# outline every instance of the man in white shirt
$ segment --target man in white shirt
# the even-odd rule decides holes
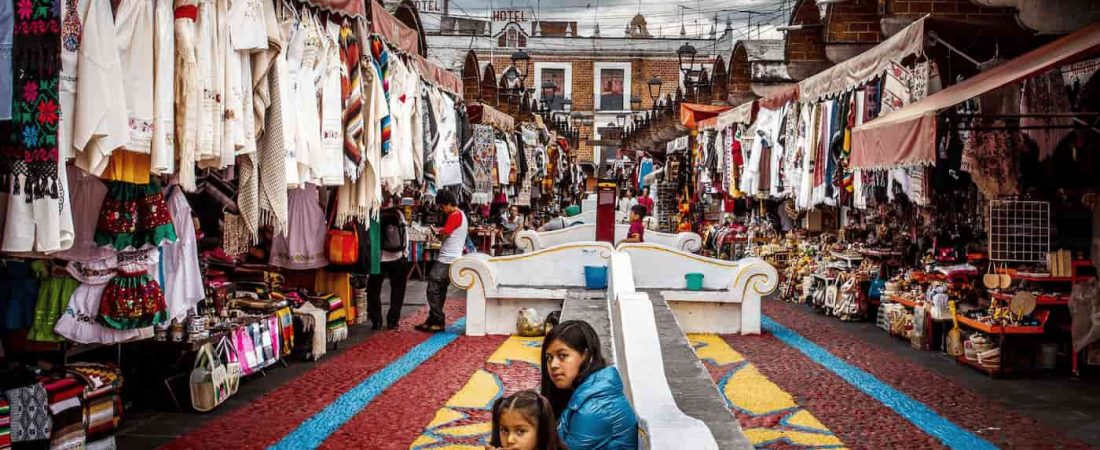
[[[467,238],[468,228],[468,221],[464,213],[458,208],[454,194],[448,191],[440,191],[436,197],[436,201],[447,218],[443,228],[435,230],[442,243],[438,258],[428,273],[428,282],[426,291],[429,308],[429,314],[427,319],[423,324],[416,326],[417,330],[427,332],[439,332],[445,329],[444,305],[449,284],[449,266],[462,255]]]

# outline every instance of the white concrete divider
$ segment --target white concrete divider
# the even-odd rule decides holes
[[[760,334],[760,303],[762,297],[774,291],[778,283],[778,274],[775,268],[759,258],[749,258],[736,261],[727,261],[709,258],[651,243],[633,243],[619,245],[618,250],[629,255],[632,261],[634,283],[639,290],[658,290],[675,314],[685,333]],[[704,275],[702,291],[690,291],[686,289],[685,276],[689,273],[700,273]]]
[[[585,222],[585,223],[558,230],[542,232],[531,230],[523,230],[516,233],[515,242],[517,250],[526,253],[563,244],[595,240],[596,226],[594,222]],[[647,230],[644,237],[646,242],[662,245],[675,249],[693,253],[700,250],[702,243],[702,237],[694,232],[664,233]],[[629,224],[616,224],[614,241],[618,242],[626,238],[629,228]]]
[[[467,255],[454,262],[450,268],[450,279],[455,286],[467,291],[466,334],[476,336],[488,334],[513,334],[519,309],[525,307],[534,307],[541,316],[560,309],[568,289],[582,288],[586,286],[584,266],[608,266],[614,250],[610,244],[601,242],[578,242],[549,248],[527,254],[492,257],[481,253]]]
[[[638,292],[620,292],[612,303],[612,322],[616,365],[624,381],[624,389],[634,408],[638,419],[640,449],[686,449],[715,450],[720,447],[705,423],[684,413],[675,402],[665,374],[661,345],[652,304],[647,294]]]

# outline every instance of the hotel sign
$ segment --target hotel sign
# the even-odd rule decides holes
[[[519,22],[526,22],[530,19],[526,18],[526,10],[492,10],[492,21],[497,22],[506,22],[510,21]]]
[[[442,8],[437,0],[415,0],[415,4],[417,8],[421,12],[442,12]]]

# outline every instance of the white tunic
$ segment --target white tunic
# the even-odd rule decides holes
[[[78,61],[76,69],[76,93],[71,116],[72,138],[71,145],[76,152],[76,165],[94,175],[102,174],[112,152],[129,142],[129,131],[123,72],[116,42],[116,35],[110,0],[87,0],[81,2],[79,9],[84,13],[83,34],[78,52]]]
[[[130,135],[129,141],[125,147],[129,151],[146,154],[150,154],[153,134],[154,98],[155,39],[150,38],[154,36],[155,26],[154,0],[122,0],[115,15],[116,39],[121,60],[126,88],[126,102],[129,121]]]
[[[321,184],[327,186],[338,186],[344,183],[343,162],[343,131],[342,114],[341,65],[339,53],[339,39],[340,25],[330,21],[326,24],[325,45],[324,74],[322,78],[321,141],[322,154],[315,170]]]
[[[172,1],[158,0],[155,9],[155,42],[154,46],[155,60],[154,83],[154,117],[151,150],[151,172],[155,174],[171,174],[175,172],[175,122],[174,118],[175,92],[175,53],[174,6]]]

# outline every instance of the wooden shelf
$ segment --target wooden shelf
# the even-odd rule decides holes
[[[1035,313],[1041,324],[1040,326],[1009,326],[1005,327],[993,325],[988,325],[982,322],[960,315],[956,316],[959,324],[980,331],[993,335],[1003,334],[1010,335],[1039,335],[1044,334],[1044,326],[1050,311],[1044,311],[1046,310]]]
[[[1063,306],[1068,305],[1071,296],[1064,295],[1040,294],[1036,296],[1036,305],[1043,306]],[[991,297],[1006,301],[1011,301],[1015,294],[1011,294],[1000,292],[990,292]]]

